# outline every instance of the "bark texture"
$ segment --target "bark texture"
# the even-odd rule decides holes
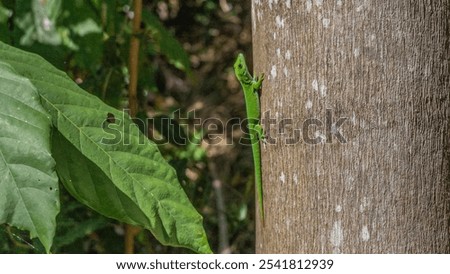
[[[264,125],[269,144],[262,147],[262,160],[265,212],[265,225],[258,221],[256,250],[260,253],[450,253],[450,186],[449,139],[450,101],[449,32],[450,0],[399,1],[369,0],[332,1],[312,0],[291,0],[268,1],[252,0],[254,62],[255,73],[266,72],[261,101]]]

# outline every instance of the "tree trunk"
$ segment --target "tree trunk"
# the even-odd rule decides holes
[[[364,0],[342,1],[305,0],[267,1],[253,0],[252,12],[255,73],[266,72],[261,101],[267,144],[262,146],[262,160],[265,212],[265,223],[258,222],[256,249],[257,253],[450,253],[450,247],[450,136],[449,32],[450,0],[424,1],[374,1]]]

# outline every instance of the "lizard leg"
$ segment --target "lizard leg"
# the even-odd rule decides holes
[[[253,90],[257,91],[261,89],[262,83],[264,79],[265,76],[263,72],[259,77],[256,77],[252,84]]]
[[[264,131],[261,125],[260,124],[256,124],[254,127],[254,129],[256,132],[258,140],[263,140],[261,141],[265,142],[265,138]]]
[[[263,141],[262,142],[262,146],[263,144],[264,148],[266,148],[267,140],[262,127],[260,124],[256,124],[255,126],[255,130],[257,135],[257,140]]]
[[[265,141],[265,137],[264,134],[263,129],[257,120],[256,119],[256,123],[249,123],[248,127],[249,131],[249,133],[254,140],[258,142],[261,141],[259,140]]]

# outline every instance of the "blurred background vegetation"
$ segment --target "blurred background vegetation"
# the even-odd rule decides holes
[[[138,35],[140,39],[138,91],[139,107],[138,117],[149,122],[142,130],[153,140],[158,143],[162,154],[177,171],[181,183],[191,201],[204,218],[204,226],[214,253],[254,253],[254,191],[251,148],[238,142],[244,134],[239,125],[239,119],[245,118],[245,107],[239,85],[234,76],[232,65],[238,52],[251,56],[250,1],[226,0],[166,0],[162,1],[143,1],[142,30]],[[132,35],[131,22],[133,17],[132,4],[130,0],[1,0],[0,5],[0,40],[14,46],[40,55],[67,74],[84,89],[96,95],[110,105],[122,110],[128,106],[127,91],[129,80],[128,66],[129,46]],[[58,225],[52,253],[124,253],[124,225],[100,215],[74,200],[68,193],[61,190],[61,211],[57,218]],[[0,253],[45,253],[38,240],[30,239],[26,233],[5,225],[0,225]],[[163,246],[154,239],[150,232],[141,230],[135,238],[135,253],[185,253],[189,250]]]

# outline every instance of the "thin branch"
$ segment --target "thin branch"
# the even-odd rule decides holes
[[[129,72],[130,80],[128,92],[130,116],[135,117],[138,111],[137,94],[138,67],[139,53],[139,49],[140,43],[139,36],[141,29],[142,0],[133,0],[133,7],[134,15],[132,25],[132,35],[130,43],[129,60]],[[134,240],[135,236],[139,233],[140,229],[137,227],[130,225],[125,225],[125,254],[134,254]]]

